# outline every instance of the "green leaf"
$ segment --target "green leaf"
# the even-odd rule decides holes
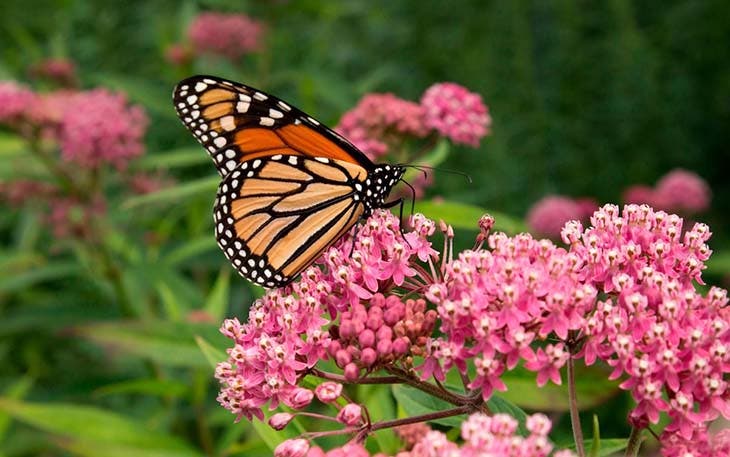
[[[518,421],[518,431],[521,435],[526,436],[528,435],[528,431],[526,427],[526,420],[527,416],[525,412],[516,405],[502,397],[503,393],[499,395],[493,395],[487,402],[487,406],[492,413],[504,413],[509,415]]]
[[[195,341],[205,357],[211,367],[215,369],[216,365],[220,362],[226,360],[227,358],[225,351],[214,346],[201,336],[195,336]]]
[[[618,457],[618,453],[626,449],[628,439],[601,439],[600,450],[596,457]],[[584,447],[587,449],[593,449],[593,440],[584,440]],[[575,452],[575,445],[573,444],[567,447]]]
[[[221,270],[216,281],[207,297],[203,310],[217,322],[222,320],[228,307],[228,298],[230,290],[230,278],[231,268],[226,265]]]
[[[96,444],[96,452],[83,455],[108,455],[108,447],[123,447],[131,451],[128,455],[143,455],[136,452],[156,451],[158,455],[171,455],[195,456],[200,454],[179,439],[164,433],[151,430],[143,426],[138,419],[124,416],[93,407],[65,403],[26,403],[0,397],[0,408],[15,419],[40,429],[46,432],[68,438],[77,443]],[[91,451],[92,447],[86,447]]]
[[[536,388],[535,381],[535,374],[519,367],[504,374],[502,379],[508,387],[507,391],[499,394],[504,398],[513,402],[523,408],[533,410],[537,410],[545,412],[565,412],[569,409],[567,383],[560,386],[550,383],[540,388]],[[604,403],[620,392],[618,388],[618,381],[608,381],[606,372],[599,366],[588,367],[580,366],[576,368],[576,388],[579,401],[579,409],[584,410],[589,409]]]
[[[593,439],[590,448],[586,447],[586,448],[590,449],[589,454],[592,457],[598,457],[600,452],[601,444],[600,433],[600,429],[598,416],[594,413],[592,422],[593,428]]]
[[[726,252],[720,253],[714,253],[706,262],[707,267],[706,272],[711,274],[720,276],[730,274],[730,253]]]
[[[105,396],[121,394],[139,394],[162,397],[172,397],[179,398],[187,396],[190,390],[189,386],[185,383],[172,380],[142,378],[144,379],[137,379],[110,384],[95,390],[94,394],[100,396]]]
[[[7,387],[3,393],[4,397],[9,399],[16,400],[22,399],[29,391],[34,381],[29,376],[25,376],[18,379]],[[8,428],[10,424],[10,415],[4,412],[0,412],[0,441],[1,443],[4,439]]]
[[[12,156],[16,156],[21,154],[26,153],[26,143],[20,136],[6,133],[0,133],[0,158],[6,160]]]
[[[429,218],[437,221],[441,219],[458,229],[479,230],[478,223],[480,218],[486,214],[490,214],[495,220],[494,231],[503,231],[509,234],[513,234],[526,231],[527,229],[523,222],[499,212],[492,211],[473,205],[449,201],[416,201],[416,211],[422,213]]]
[[[417,159],[413,165],[423,165],[427,167],[436,167],[444,161],[445,161],[450,150],[450,143],[444,139],[440,139],[432,150],[423,156]],[[413,168],[408,168],[403,179],[409,182],[414,180],[418,174],[422,174],[423,171]],[[426,170],[426,173],[433,173],[433,170]]]
[[[360,385],[357,399],[362,397],[362,403],[368,405],[368,410],[369,414],[373,420],[385,420],[397,417],[393,399],[388,389],[383,389],[381,385]],[[400,441],[396,435],[394,429],[388,428],[376,432],[373,437],[378,444],[379,450],[389,455],[394,455],[399,449],[400,445]]]
[[[210,365],[198,346],[195,337],[201,335],[215,347],[225,347],[226,338],[219,333],[216,325],[196,323],[180,322],[153,321],[141,323],[100,323],[80,327],[76,329],[80,335],[100,344],[140,357],[147,358],[165,366],[193,367],[208,369]]]
[[[185,304],[183,298],[178,294],[174,288],[169,286],[165,281],[158,281],[156,285],[156,289],[161,299],[166,316],[173,321],[180,321],[190,308],[189,305]]]
[[[195,180],[174,186],[165,188],[159,191],[129,198],[122,204],[122,208],[128,210],[144,205],[157,204],[174,204],[181,203],[193,196],[200,195],[214,195],[220,182],[220,177],[216,175]]]
[[[218,249],[215,239],[212,232],[201,237],[195,238],[168,252],[162,260],[166,265],[173,266],[179,265],[191,259],[208,252],[215,251]]]
[[[96,80],[99,84],[127,94],[130,100],[137,103],[143,104],[145,108],[154,113],[172,119],[176,117],[171,96],[172,86],[165,88],[163,85],[151,83],[149,79],[131,77],[126,75],[108,74],[97,74]]]
[[[15,273],[6,277],[0,278],[0,293],[5,293],[17,291],[21,289],[25,289],[42,282],[63,278],[76,275],[80,272],[80,267],[76,263],[70,262],[54,262],[46,265],[35,267],[28,271]]]
[[[444,411],[456,407],[447,402],[422,391],[406,385],[396,384],[390,388],[397,401],[399,406],[405,411],[408,416],[415,416]],[[431,422],[452,427],[459,427],[465,416],[456,416],[436,419]]]
[[[199,147],[185,147],[166,151],[146,154],[145,156],[134,161],[133,166],[137,169],[147,170],[168,169],[185,167],[199,165],[210,161],[209,155]]]

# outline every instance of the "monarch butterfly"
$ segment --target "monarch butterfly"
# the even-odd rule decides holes
[[[375,209],[391,207],[400,202],[384,203],[391,189],[403,176],[406,167],[398,165],[375,164],[351,143],[307,114],[277,98],[257,89],[238,83],[211,76],[194,76],[180,82],[174,89],[173,100],[178,116],[210,155],[222,178],[214,208],[215,233],[220,248],[242,276],[253,282],[268,288],[286,286],[360,220],[369,216]]]

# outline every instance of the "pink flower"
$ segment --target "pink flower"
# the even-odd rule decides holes
[[[188,36],[196,52],[216,54],[233,60],[251,52],[257,51],[261,48],[264,29],[262,23],[242,14],[230,14],[207,12],[196,17],[190,25],[188,31]]]
[[[0,124],[13,124],[20,120],[26,115],[28,110],[35,102],[37,96],[33,91],[24,86],[13,81],[0,81]]]
[[[336,129],[341,134],[372,159],[374,159],[387,153],[391,147],[396,146],[406,138],[411,137],[422,138],[428,133],[428,128],[424,125],[423,110],[418,104],[401,99],[390,93],[381,94],[373,93],[363,97],[355,107],[343,115]]]
[[[655,200],[655,192],[652,187],[643,185],[634,185],[626,189],[623,194],[623,201],[628,204],[647,204],[653,207]]]
[[[555,239],[559,239],[561,231],[565,223],[572,220],[579,220],[584,219],[585,209],[573,199],[567,197],[556,195],[550,195],[540,200],[533,205],[528,212],[527,217],[527,224],[530,229],[540,236],[544,236]]]
[[[29,180],[13,180],[15,181],[0,182],[0,201],[5,201],[12,206],[19,207],[30,201],[45,200],[52,197],[58,193],[58,189],[55,185],[45,182]]]
[[[187,64],[191,62],[194,56],[192,50],[187,46],[183,44],[179,43],[173,43],[166,48],[164,54],[167,61],[172,64],[176,66],[182,66]]]
[[[658,207],[669,211],[684,212],[692,214],[704,211],[709,207],[711,196],[711,192],[707,183],[698,174],[682,169],[675,169],[664,176],[657,182],[655,194],[655,203]]]
[[[127,106],[126,98],[122,95],[111,93],[104,89],[98,89],[79,93],[68,99],[68,103],[64,108],[59,130],[59,138],[61,145],[61,155],[64,160],[73,162],[88,168],[97,168],[106,163],[110,163],[118,168],[123,168],[129,160],[142,154],[144,150],[143,138],[148,120],[141,106]]]
[[[349,403],[343,407],[337,415],[337,419],[339,422],[349,426],[353,426],[358,424],[362,422],[362,407],[355,403]]]
[[[464,87],[454,83],[445,82],[433,85],[424,93],[421,99],[421,105],[425,112],[425,123],[428,127],[436,130],[456,143],[478,147],[480,139],[488,134],[491,121],[487,108],[484,104],[480,95],[470,92]]]
[[[309,442],[305,439],[290,439],[283,442],[276,447],[274,451],[274,457],[305,457],[310,447]]]
[[[29,70],[32,77],[46,79],[65,87],[72,87],[77,84],[77,80],[75,64],[70,59],[56,58],[49,58],[33,65]]]

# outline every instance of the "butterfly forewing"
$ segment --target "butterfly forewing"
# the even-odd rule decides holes
[[[210,76],[196,76],[179,82],[174,91],[173,100],[179,117],[211,156],[221,176],[228,174],[241,162],[278,154],[297,155],[308,157],[326,157],[357,164],[367,169],[373,166],[368,158],[342,137],[291,105],[275,97],[245,85]]]
[[[219,188],[214,213],[217,239],[225,254],[240,273],[249,280],[267,287],[275,287],[287,284],[354,225],[364,212],[365,207],[355,187],[365,182],[366,171],[358,165],[331,159],[310,159],[305,157],[288,155],[276,155],[271,157],[243,162],[224,178]]]

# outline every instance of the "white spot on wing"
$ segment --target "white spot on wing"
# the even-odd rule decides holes
[[[227,131],[231,131],[235,129],[236,128],[235,121],[234,117],[229,115],[230,116],[225,116],[220,119],[220,124],[223,129]]]
[[[200,92],[206,89],[208,86],[206,83],[202,82],[198,82],[195,86],[195,90],[198,92]]]
[[[237,103],[236,110],[240,113],[246,113],[248,110],[250,106],[250,104],[249,102],[245,102],[241,101]]]
[[[273,126],[275,122],[274,119],[273,119],[269,117],[261,117],[260,120],[260,125],[265,126]]]
[[[279,119],[283,117],[283,113],[279,111],[272,108],[270,108],[269,111],[269,115],[270,117],[275,119]]]

